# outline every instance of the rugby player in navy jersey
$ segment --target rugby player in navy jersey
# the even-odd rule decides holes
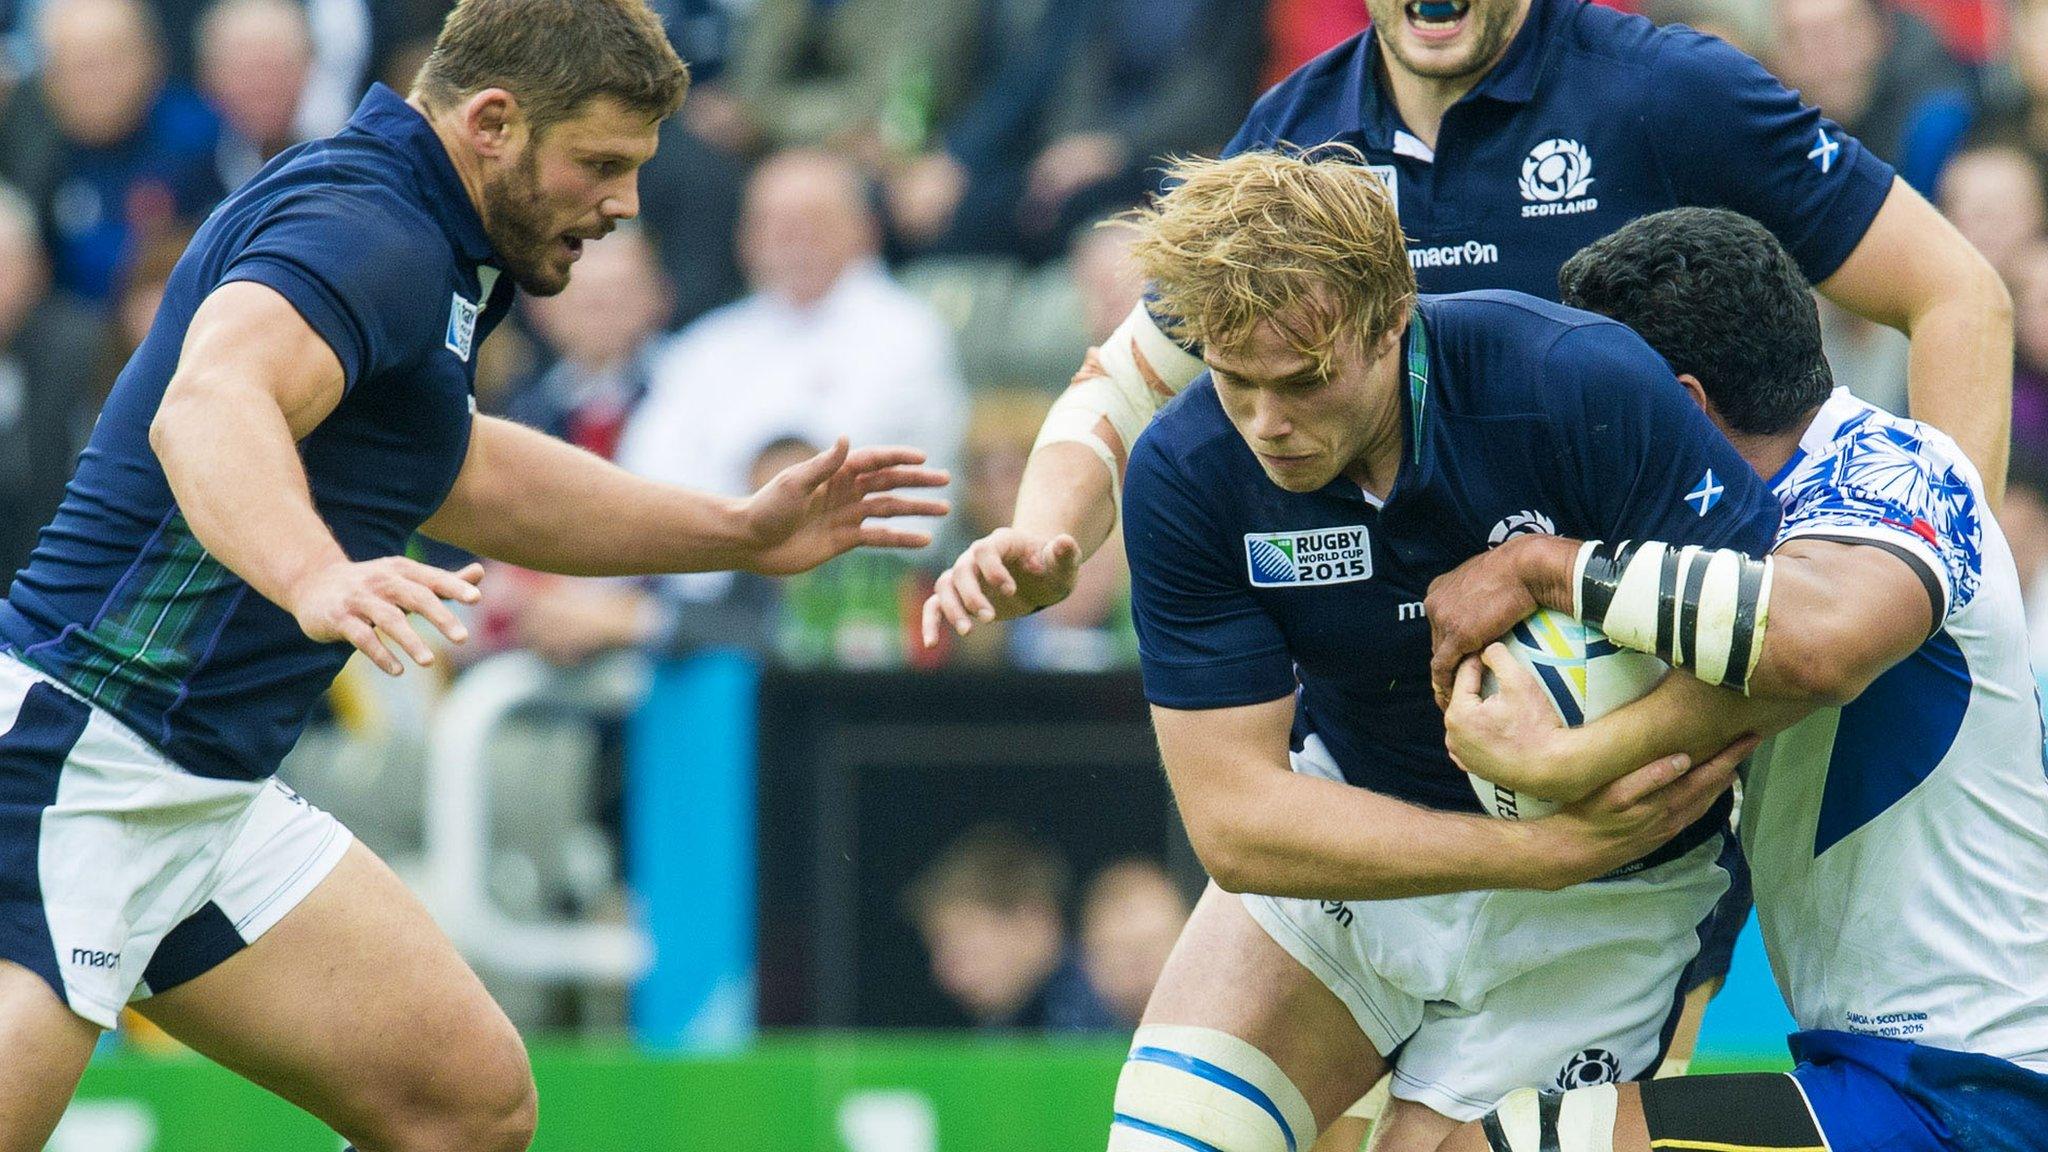
[[[1258,151],[1176,166],[1177,187],[1137,221],[1136,254],[1185,335],[1201,340],[1210,371],[1164,409],[1133,450],[1123,510],[1144,681],[1163,758],[1190,839],[1213,878],[1149,1003],[1117,1090],[1112,1152],[1302,1150],[1386,1072],[1396,1101],[1375,1138],[1381,1150],[1426,1150],[1525,1081],[1646,1078],[1663,1059],[1702,922],[1728,884],[1719,859],[1735,745],[1672,782],[1682,765],[1660,760],[1545,820],[1489,817],[1447,754],[1429,675],[1430,627],[1420,608],[1430,582],[1529,523],[1606,538],[1673,537],[1706,547],[1765,547],[1779,518],[1767,487],[1692,403],[1659,356],[1623,325],[1512,291],[1419,296],[1385,190],[1330,163]]]
[[[1978,467],[1994,505],[2002,489],[2009,438],[2011,302],[1996,273],[1940,215],[1861,144],[1778,83],[1758,63],[1716,39],[1576,0],[1367,0],[1375,27],[1299,69],[1260,100],[1226,151],[1347,143],[1395,195],[1419,287],[1429,293],[1507,287],[1555,299],[1557,268],[1583,245],[1646,213],[1683,205],[1733,208],[1766,224],[1795,256],[1805,276],[1841,307],[1911,335],[1910,385],[1913,414],[1949,432]],[[1198,352],[1167,337],[1149,307],[1141,306],[1087,361],[1048,417],[1023,478],[1012,524],[972,544],[941,577],[925,607],[926,640],[1056,603],[1071,591],[1079,566],[1116,527],[1117,491],[1133,441],[1159,406],[1202,371]],[[1682,1026],[1673,1066],[1682,1066],[1708,993],[1719,984],[1745,911],[1739,879],[1692,981],[1698,989]]]
[[[1303,66],[1260,99],[1226,151],[1346,143],[1394,193],[1419,285],[1425,293],[1508,287],[1555,300],[1557,270],[1579,248],[1642,214],[1684,205],[1730,208],[1763,222],[1797,259],[1804,275],[1837,305],[1911,336],[1910,385],[1914,414],[1951,434],[1978,467],[1994,502],[2002,490],[2010,426],[2011,301],[1994,270],[1937,212],[1861,144],[1777,82],[1760,64],[1716,38],[1576,0],[1368,0],[1374,27]],[[1155,411],[1203,369],[1199,353],[1164,335],[1150,305],[1141,305],[1087,361],[1049,414],[1023,480],[1012,524],[972,544],[941,579],[925,610],[926,634],[1014,617],[1065,598],[1080,563],[1105,540],[1117,522],[1116,490],[1134,440]]]
[[[644,0],[463,0],[448,20],[409,100],[379,85],[338,135],[284,152],[210,217],[173,273],[152,330],[115,385],[61,508],[0,612],[0,1152],[41,1150],[100,1035],[129,1001],[175,1037],[311,1112],[366,1152],[507,1152],[528,1147],[536,1118],[534,1088],[520,1037],[418,903],[372,853],[271,777],[323,691],[354,651],[391,674],[435,660],[411,615],[460,644],[466,631],[448,604],[477,601],[479,568],[449,573],[403,557],[415,532],[535,569],[596,576],[737,567],[772,573],[800,571],[856,546],[924,546],[928,538],[870,518],[944,513],[945,503],[906,491],[944,483],[911,449],[836,447],[785,471],[747,500],[713,497],[640,480],[575,448],[473,410],[475,354],[521,290],[548,295],[564,288],[583,244],[637,214],[637,173],[684,94],[688,74]]]
[[[2048,797],[2019,575],[1972,466],[1939,430],[1875,409],[1832,381],[1812,297],[1791,258],[1759,224],[1724,210],[1676,209],[1642,218],[1573,257],[1560,274],[1566,301],[1625,321],[1658,351],[1759,476],[1769,476],[1784,513],[1769,555],[1671,547],[1655,536],[1595,543],[1550,537],[1511,540],[1437,581],[1428,597],[1439,679],[1457,669],[1445,721],[1451,749],[1463,766],[1536,795],[1563,800],[1672,748],[1714,748],[1738,733],[1769,734],[1744,771],[1743,840],[1755,870],[1756,904],[1775,975],[1796,1023],[1793,1073],[1683,1078],[1540,1094],[1525,1087],[1447,1145],[1468,1152],[1643,1152],[1656,1148],[1926,1152],[2024,1152],[2041,1147],[2048,1120]],[[1602,626],[1615,644],[1659,653],[1679,670],[1644,698],[1573,730],[1559,726],[1541,689],[1497,648],[1484,652],[1500,691],[1482,701],[1476,649],[1540,602]]]

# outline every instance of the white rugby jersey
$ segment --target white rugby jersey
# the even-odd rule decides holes
[[[1758,748],[1747,776],[1740,832],[1754,872],[1756,904],[1773,969],[1799,1026],[1891,1037],[1996,1056],[2048,1072],[2048,775],[2044,775],[2043,736],[2014,561],[1984,499],[1979,475],[1946,434],[1889,414],[1837,388],[1805,433],[1796,454],[1772,483],[1785,508],[1779,538],[1838,538],[1882,546],[1909,562],[1925,581],[1941,625],[1924,645],[1845,707],[1820,710]]]

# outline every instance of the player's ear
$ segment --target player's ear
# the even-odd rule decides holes
[[[1684,387],[1694,402],[1702,411],[1711,416],[1715,413],[1713,407],[1707,396],[1704,386],[1697,377],[1689,373],[1679,373],[1677,377],[1678,382]]]
[[[1398,351],[1405,336],[1410,318],[1410,314],[1402,314],[1388,332],[1383,335],[1376,346],[1370,350],[1371,360],[1375,362]]]
[[[462,125],[472,145],[480,155],[496,158],[516,149],[525,127],[525,118],[515,95],[503,88],[488,88],[474,94],[463,104]]]

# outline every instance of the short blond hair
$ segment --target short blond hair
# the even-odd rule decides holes
[[[1417,290],[1396,208],[1381,181],[1365,169],[1357,150],[1335,144],[1310,153],[1248,152],[1224,159],[1180,159],[1168,170],[1171,191],[1121,220],[1138,231],[1132,254],[1152,283],[1171,334],[1183,341],[1221,349],[1244,349],[1259,324],[1274,321],[1293,348],[1326,375],[1336,350],[1349,339],[1366,348],[1399,325],[1412,305]]]

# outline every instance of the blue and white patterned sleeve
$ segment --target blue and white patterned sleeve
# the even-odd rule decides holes
[[[1835,453],[1800,464],[1786,481],[1786,508],[1778,543],[1802,537],[1873,543],[1887,548],[1920,570],[1941,621],[1970,603],[1981,583],[1984,504],[1970,473],[1937,450],[1930,452],[1928,442],[1910,426],[1882,423],[1859,428]]]

